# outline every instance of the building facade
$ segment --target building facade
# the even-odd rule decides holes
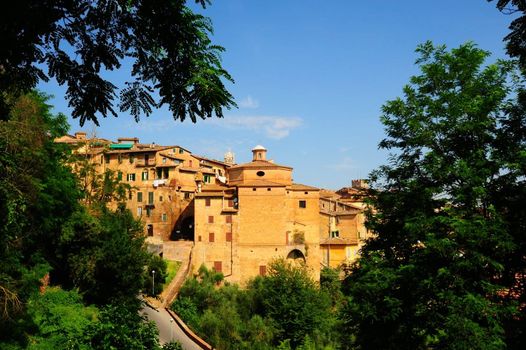
[[[292,168],[267,160],[267,150],[260,145],[252,149],[252,162],[234,165],[234,155],[228,151],[223,162],[196,155],[181,146],[160,146],[153,144],[141,144],[137,138],[120,138],[117,142],[87,137],[82,133],[68,135],[55,141],[73,145],[75,153],[84,155],[100,174],[109,170],[120,180],[132,186],[125,205],[145,223],[145,234],[149,243],[159,243],[182,240],[193,242],[192,263],[194,272],[202,265],[222,272],[227,280],[243,284],[254,276],[266,274],[269,262],[280,257],[307,264],[315,279],[319,279],[320,270],[324,267],[343,267],[355,260],[360,247],[368,234],[364,227],[363,200],[355,196],[354,187],[334,192],[292,182]]]

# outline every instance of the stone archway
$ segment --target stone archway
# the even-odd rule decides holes
[[[298,249],[293,249],[288,253],[287,258],[296,262],[301,262],[305,263],[306,261],[305,256],[302,251],[301,251]]]

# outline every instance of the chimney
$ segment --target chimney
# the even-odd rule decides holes
[[[75,134],[75,138],[79,140],[86,140],[86,132],[76,132]]]

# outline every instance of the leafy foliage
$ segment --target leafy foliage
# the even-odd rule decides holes
[[[145,277],[143,287],[143,291],[150,296],[154,296],[158,295],[163,291],[165,282],[168,276],[167,269],[167,262],[159,256],[155,255],[151,255],[147,263],[146,268],[147,274]],[[152,273],[153,269],[155,272],[155,291],[152,290],[153,275]],[[151,293],[154,292],[154,294]]]
[[[415,349],[443,348],[454,349],[501,349],[514,344],[509,339],[517,335],[524,312],[510,292],[514,291],[523,298],[523,275],[524,237],[511,227],[518,223],[523,229],[524,209],[516,209],[509,192],[524,187],[524,167],[518,166],[516,157],[524,153],[524,139],[514,133],[513,149],[503,149],[503,138],[511,136],[508,124],[518,122],[508,113],[513,103],[506,98],[511,94],[512,63],[502,61],[488,65],[483,64],[489,54],[468,43],[448,52],[443,46],[436,47],[429,42],[417,47],[421,74],[411,78],[411,84],[404,87],[404,96],[384,104],[382,120],[386,128],[387,137],[380,143],[380,147],[394,151],[390,163],[372,174],[372,180],[381,190],[373,191],[371,203],[376,211],[368,214],[368,225],[376,235],[368,241],[362,252],[362,257],[345,283],[349,298],[343,314],[346,335],[350,333],[349,342],[357,348],[378,349],[410,348]]]
[[[79,294],[73,291],[65,291],[56,287],[47,289],[44,294],[36,294],[32,296],[28,303],[28,313],[38,330],[30,342],[30,349],[59,349],[59,348],[79,346],[79,340],[90,325],[95,322],[99,311],[94,307],[85,307]]]
[[[100,313],[98,322],[92,324],[87,330],[82,343],[89,345],[89,349],[96,349],[100,350],[111,349],[130,349],[137,350],[150,349],[155,350],[160,348],[158,341],[158,330],[152,322],[146,322],[139,314],[137,309],[126,304],[114,305],[105,306]]]
[[[291,264],[283,260],[277,260],[270,265],[268,276],[256,278],[247,285],[245,289],[241,289],[237,286],[222,282],[222,275],[201,266],[198,278],[186,281],[172,307],[190,326],[218,349],[273,349],[277,346],[284,349],[319,349],[336,344],[338,339],[334,331],[336,313],[331,310],[329,297],[325,290],[320,288],[314,283],[305,267]]]
[[[93,196],[88,204],[78,177],[68,168],[69,149],[53,142],[54,138],[63,135],[67,129],[64,115],[51,115],[45,95],[35,92],[12,99],[11,117],[6,121],[0,121],[0,242],[0,304],[2,311],[0,318],[0,349],[51,349],[67,347],[77,349],[107,348],[112,345],[121,348],[159,349],[155,327],[146,324],[138,314],[139,304],[137,296],[143,285],[147,272],[145,268],[149,263],[163,264],[146,252],[142,225],[122,205],[110,210],[109,203],[118,199],[119,182],[109,175],[101,188],[104,195]],[[103,310],[87,305],[94,302]],[[81,206],[81,198],[88,207]],[[52,286],[62,285],[63,290]]]
[[[503,39],[507,42],[507,52],[511,58],[518,58],[521,66],[526,69],[526,37],[524,34],[526,31],[526,4],[520,0],[497,0],[497,7],[502,13],[511,14],[521,13],[521,15],[514,19],[508,28],[512,31]],[[492,3],[493,0],[486,0]]]
[[[30,91],[39,81],[54,78],[61,85],[67,85],[66,96],[72,109],[72,117],[80,119],[81,127],[88,119],[99,125],[98,116],[118,116],[114,102],[117,97],[117,86],[102,77],[104,72],[121,68],[121,61],[132,60],[131,73],[132,78],[120,92],[120,110],[130,112],[138,122],[141,114],[150,115],[152,109],[166,104],[173,113],[174,119],[184,121],[187,116],[194,122],[199,118],[205,119],[215,114],[222,118],[222,109],[235,106],[232,95],[225,88],[222,80],[233,81],[221,65],[220,53],[225,49],[211,43],[212,26],[209,19],[194,13],[185,5],[186,1],[145,0],[55,1],[21,1],[7,7],[0,13],[1,41],[3,49],[0,54],[0,117],[5,118],[11,107],[5,93],[16,95]],[[203,8],[210,1],[196,0]],[[154,91],[161,97],[156,101]]]

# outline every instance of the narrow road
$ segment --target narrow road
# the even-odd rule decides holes
[[[179,342],[182,346],[184,350],[202,350],[199,346],[192,341],[182,330],[175,321],[171,321],[172,319],[169,313],[163,308],[155,309],[145,304],[140,313],[143,314],[151,321],[155,322],[159,330],[159,340],[162,345],[168,342],[172,339]]]

